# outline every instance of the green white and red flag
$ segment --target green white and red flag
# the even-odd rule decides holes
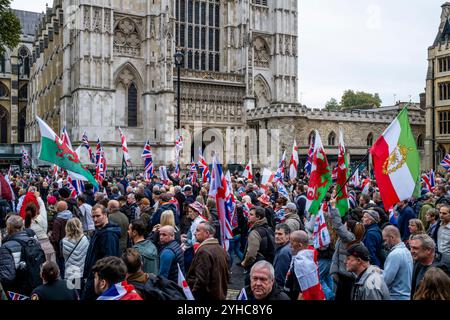
[[[418,196],[420,188],[420,164],[419,155],[409,122],[407,108],[404,108],[374,144],[370,150],[373,159],[375,176],[386,211],[393,205],[400,201],[408,199],[413,196]]]
[[[316,215],[325,196],[328,191],[330,186],[332,182],[331,172],[326,156],[319,133],[316,129],[315,138],[313,154],[311,164],[311,171],[307,193],[307,197],[306,210],[311,214]]]
[[[54,164],[57,166],[80,175],[84,177],[87,181],[91,182],[94,186],[98,186],[98,185],[94,178],[87,168],[83,166],[76,152],[73,151],[43,120],[36,116],[39,125],[41,136],[41,147],[39,155],[40,160],[49,162]]]
[[[346,183],[348,178],[348,170],[349,166],[348,162],[348,158],[344,143],[342,130],[340,131],[339,140],[339,149],[337,169],[336,203],[336,207],[339,212],[341,217],[344,216],[349,209],[350,208],[349,204],[349,200]]]

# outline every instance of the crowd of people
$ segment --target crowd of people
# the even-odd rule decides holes
[[[283,182],[289,197],[272,184],[262,185],[258,176],[253,180],[245,179],[237,173],[231,175],[232,191],[236,200],[232,237],[225,251],[220,218],[214,197],[209,196],[209,182],[191,181],[188,173],[180,179],[172,177],[164,184],[157,176],[147,181],[142,176],[106,177],[98,189],[86,182],[83,193],[75,194],[65,173],[52,178],[48,171],[0,173],[0,226],[1,230],[0,265],[0,298],[15,300],[27,297],[33,300],[144,300],[168,298],[188,299],[187,289],[196,301],[227,300],[232,277],[231,268],[241,268],[245,278],[238,299],[259,300],[446,300],[450,298],[450,175],[437,177],[434,190],[423,189],[420,197],[401,201],[389,213],[385,210],[375,179],[365,191],[359,186],[348,185],[350,208],[343,217],[336,208],[335,190],[330,189],[324,200],[324,217],[330,241],[322,247],[314,241],[316,217],[305,210],[308,176],[301,171],[298,178]],[[185,277],[188,290],[179,280]]]

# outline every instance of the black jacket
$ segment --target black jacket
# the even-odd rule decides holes
[[[155,225],[160,223],[161,213],[167,210],[171,210],[174,214],[175,222],[176,225],[179,225],[179,218],[177,214],[177,209],[175,204],[173,203],[166,203],[162,205],[161,205],[156,212],[155,212],[150,221],[149,230],[152,230]]]
[[[86,256],[84,269],[83,278],[87,280],[85,289],[83,293],[83,299],[90,300],[95,299],[94,282],[94,276],[91,271],[92,268],[99,259],[110,256],[115,256],[120,257],[119,240],[121,234],[121,230],[119,226],[110,222],[100,229],[96,229],[91,239]]]

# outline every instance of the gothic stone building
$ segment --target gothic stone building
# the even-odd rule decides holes
[[[306,153],[310,131],[318,128],[324,140],[329,138],[330,154],[336,154],[338,129],[342,128],[351,152],[357,156],[366,150],[368,141],[377,137],[396,114],[396,110],[328,113],[307,108],[298,104],[298,3],[294,0],[269,1],[262,0],[221,1],[217,0],[54,0],[53,6],[47,9],[36,30],[31,57],[32,63],[26,119],[25,140],[33,143],[33,159],[37,156],[40,133],[34,115],[40,116],[57,132],[66,127],[74,145],[79,144],[84,131],[92,142],[99,137],[105,146],[107,162],[112,165],[120,165],[121,155],[118,127],[126,133],[132,160],[140,166],[140,156],[145,141],[149,139],[154,151],[154,159],[157,164],[171,162],[174,158],[177,74],[174,58],[177,49],[185,54],[181,67],[181,125],[185,139],[184,154],[187,161],[197,156],[197,147],[192,138],[201,137],[201,148],[214,143],[220,145],[216,149],[222,152],[224,162],[244,164],[248,159],[228,160],[227,153],[234,152],[240,147],[244,147],[247,156],[254,156],[249,150],[259,144],[258,138],[235,141],[227,135],[227,129],[261,132],[265,129],[279,129],[280,134],[273,144],[269,143],[268,149],[287,149],[289,157],[293,138],[297,139],[301,154]],[[254,160],[255,166],[266,165],[274,167],[279,159],[267,158]],[[418,116],[415,131],[418,139],[424,126]],[[82,160],[88,164],[87,154],[83,151]]]

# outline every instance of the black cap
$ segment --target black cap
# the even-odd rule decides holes
[[[347,256],[351,255],[364,261],[369,261],[370,259],[369,251],[368,250],[364,245],[365,244],[359,243],[361,244],[356,244],[347,249],[347,253],[346,251]]]

